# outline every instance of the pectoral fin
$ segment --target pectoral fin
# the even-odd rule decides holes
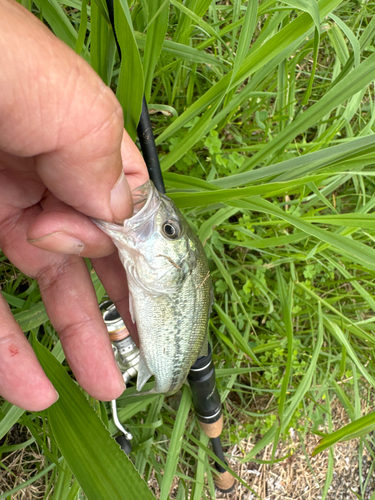
[[[135,312],[135,310],[133,302],[132,296],[129,292],[129,310],[131,317],[133,323],[136,323]]]
[[[143,354],[140,354],[139,366],[138,370],[137,383],[137,391],[141,391],[141,390],[147,382],[152,375],[152,374],[149,369],[144,358]]]

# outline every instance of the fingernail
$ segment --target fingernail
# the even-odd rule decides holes
[[[121,387],[124,392],[126,389],[126,384],[124,378],[122,381]]]
[[[125,379],[124,378],[123,374],[119,368],[117,364],[116,363],[116,367],[119,375],[117,379],[118,385],[118,390],[122,391],[121,392],[121,394],[125,391],[126,387]]]
[[[83,250],[85,246],[83,242],[78,239],[63,232],[55,232],[41,238],[33,239],[28,239],[27,241],[37,247],[46,250],[66,254],[80,255]]]
[[[119,384],[119,388],[121,391],[122,394],[126,389],[126,385],[125,381],[123,377],[123,375],[120,371],[121,376],[122,377],[118,379]]]
[[[125,219],[131,217],[133,210],[133,203],[131,191],[124,173],[122,172],[117,182],[111,192],[110,201],[110,205],[112,210],[114,222],[122,225]]]
[[[56,396],[56,398],[54,402],[55,404],[58,400],[59,398],[59,393],[55,390]]]

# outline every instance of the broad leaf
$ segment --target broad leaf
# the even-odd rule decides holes
[[[48,409],[48,419],[54,436],[67,463],[89,500],[126,500],[153,499],[154,497],[132,463],[109,433],[97,414],[89,403],[81,390],[69,376],[66,371],[50,352],[34,339],[33,346],[39,360],[44,370],[58,392],[60,397],[58,401]]]

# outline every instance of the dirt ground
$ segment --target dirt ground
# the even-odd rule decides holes
[[[328,451],[322,453],[316,457],[310,458],[311,453],[320,440],[314,436],[310,436],[305,443],[305,449],[308,455],[308,460],[300,444],[297,449],[291,457],[280,463],[276,463],[272,466],[249,462],[238,467],[238,461],[234,458],[228,462],[238,474],[259,496],[258,497],[242,485],[237,484],[235,490],[230,494],[217,494],[217,500],[255,500],[260,497],[263,500],[317,500],[322,498],[328,469]],[[354,492],[361,493],[361,488],[358,461],[358,439],[356,443],[350,442],[339,444],[335,447],[334,456],[333,478],[326,497],[327,500],[353,500],[357,499]],[[362,477],[366,479],[371,474],[363,500],[369,500],[375,489],[375,474],[370,470],[371,462],[370,457],[363,455],[363,462]],[[270,460],[272,452],[272,444],[262,452],[261,460]],[[277,450],[276,458],[290,452],[290,448]],[[233,449],[233,457],[236,457],[236,449]]]
[[[322,499],[329,469],[329,449],[312,458],[311,453],[319,442],[319,438],[311,433],[306,436],[304,443],[301,443],[297,434],[294,430],[290,429],[290,442],[279,448],[276,453],[276,459],[293,453],[288,459],[272,465],[260,464],[251,461],[238,466],[240,459],[250,452],[252,447],[251,440],[243,442],[231,450],[231,457],[228,461],[230,465],[255,493],[237,483],[234,491],[228,495],[217,492],[216,500],[255,500],[259,497],[263,500],[317,500]],[[364,447],[361,452],[362,458],[359,465],[360,447],[359,438],[346,442],[337,444],[332,448],[333,460],[331,458],[332,478],[325,499],[330,500],[375,500],[375,464],[368,450]],[[346,413],[337,401],[332,409],[334,430],[346,424],[349,420]],[[260,453],[256,458],[263,461],[270,461],[272,453],[272,444]]]

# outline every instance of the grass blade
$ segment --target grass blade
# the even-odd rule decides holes
[[[316,227],[311,224],[305,222],[299,218],[288,214],[279,208],[267,201],[259,198],[251,198],[251,202],[246,202],[246,206],[256,211],[260,211],[271,214],[288,222],[292,225],[312,236],[316,237],[319,241],[324,241],[336,249],[338,253],[349,256],[351,260],[354,258],[369,268],[375,270],[375,252],[371,247],[347,237],[334,233],[334,234]],[[231,202],[233,205],[237,202]]]
[[[189,386],[184,385],[182,389],[182,395],[177,414],[176,420],[174,425],[164,472],[159,500],[167,500],[176,470],[182,445],[182,440],[185,430],[186,422],[191,405],[191,398]]]
[[[292,319],[293,297],[293,283],[291,282],[287,288],[287,286],[285,281],[282,276],[280,268],[277,268],[277,277],[279,294],[285,327],[285,331],[287,339],[287,358],[285,368],[285,372],[282,381],[279,399],[278,409],[279,419],[279,428],[276,434],[272,454],[272,460],[273,460],[277,449],[277,445],[279,436],[284,424],[285,412],[285,405],[287,392],[292,371],[293,343],[293,326]]]
[[[352,422],[332,433],[325,436],[321,439],[319,444],[312,453],[312,456],[314,456],[328,448],[338,442],[346,441],[360,437],[366,434],[375,430],[375,412],[371,412],[371,413],[360,418]]]
[[[211,27],[211,25],[206,22],[197,14],[188,8],[178,0],[170,0],[170,3],[173,5],[201,27],[205,32],[216,38],[221,41],[222,45],[225,45],[225,42],[221,38],[219,34]]]
[[[58,473],[58,478],[54,488],[54,492],[52,500],[66,500],[67,496],[68,496],[72,479],[72,475],[70,470],[64,458],[61,463],[61,467]]]
[[[0,422],[0,439],[2,439],[5,435],[22,416],[24,413],[26,411],[14,405],[11,405],[11,407],[5,414],[2,418]],[[0,415],[4,412],[2,411],[1,410]]]
[[[187,46],[164,38],[162,50],[165,54],[172,55],[174,58],[192,62],[204,64],[212,66],[217,66],[224,71],[228,69],[222,61],[213,55],[205,52],[194,47]],[[138,32],[134,32],[135,37],[137,44],[140,49],[145,49],[147,36]]]
[[[199,447],[198,454],[198,460],[196,472],[195,477],[195,481],[192,494],[191,496],[191,500],[202,500],[202,495],[204,484],[205,469],[208,466],[206,454],[203,447]],[[207,447],[209,439],[201,429],[200,431],[200,437],[199,441],[203,444],[202,445]]]
[[[21,484],[9,491],[2,494],[0,494],[0,500],[6,499],[8,500],[15,497],[12,496],[24,488],[25,488],[30,485],[37,480],[47,474],[57,466],[53,463],[40,472],[36,474],[32,477],[26,481],[22,482]]]
[[[291,193],[292,190],[299,188],[307,182],[305,181],[321,180],[323,177],[315,176],[310,176],[310,177],[283,182],[268,183],[256,186],[234,189],[220,190],[216,190],[208,192],[192,193],[170,193],[169,195],[179,208],[186,208],[212,204],[222,202],[222,203],[251,196],[263,194],[268,197],[275,196],[281,194],[286,194]]]
[[[87,0],[82,0],[81,15],[81,21],[80,25],[76,42],[75,50],[77,54],[81,54],[82,51],[84,47],[85,37],[86,39],[87,23]]]
[[[353,33],[348,27],[340,18],[335,15],[331,13],[329,16],[340,28],[347,37],[351,44],[353,48],[354,58],[354,65],[357,67],[360,63],[360,43]]]
[[[329,112],[359,92],[374,80],[375,76],[375,53],[363,62],[351,73],[347,76],[328,92],[315,104],[299,116],[263,148],[241,167],[242,171],[250,169],[263,162],[266,158],[270,158],[275,152],[281,149],[298,134],[317,123]]]
[[[228,330],[230,332],[242,351],[248,356],[256,363],[260,364],[258,360],[253,352],[245,340],[243,336],[239,331],[228,315],[215,303],[214,307],[219,316],[221,320]]]
[[[371,135],[367,137],[353,139],[352,141],[311,153],[306,154],[302,156],[271,165],[259,168],[255,170],[213,180],[211,184],[224,188],[231,188],[236,187],[260,180],[275,177],[275,181],[284,181],[311,173],[322,168],[332,165],[341,164],[347,160],[353,158],[357,158],[368,155],[369,165],[375,160],[375,135]]]
[[[314,24],[310,15],[305,13],[298,17],[264,43],[262,46],[251,51],[245,59],[232,83],[231,87],[238,87],[245,79],[250,77],[254,72],[263,67],[286,48],[291,47],[291,54],[294,50],[293,41],[304,41],[307,35],[312,28]],[[162,133],[156,140],[158,145],[174,134],[182,127],[196,116],[205,110],[220,96],[228,90],[228,85],[232,77],[231,71],[217,83],[193,104]],[[323,0],[319,1],[320,15],[322,19],[332,11],[339,4],[341,0]]]
[[[15,314],[14,317],[17,322],[23,331],[26,332],[36,328],[47,321],[48,321],[48,317],[43,303],[40,302],[36,305],[24,311]]]
[[[310,364],[297,389],[294,395],[290,400],[281,431],[282,432],[286,429],[295,411],[305,395],[310,389],[312,380],[315,372],[321,347],[323,342],[323,317],[320,304],[319,306],[318,313],[319,321],[319,325],[317,339]],[[273,426],[254,447],[249,454],[247,454],[240,462],[246,462],[257,455],[258,452],[271,443],[275,436],[278,426]]]
[[[45,19],[51,27],[56,36],[65,42],[70,47],[74,50],[76,45],[77,36],[78,36],[76,31],[70,22],[65,12],[56,0],[36,0],[35,3],[42,12]]]
[[[154,70],[162,49],[168,23],[169,5],[169,0],[153,0],[148,3],[148,23],[144,56],[143,63],[143,67],[145,78],[145,94],[147,102],[149,101]]]
[[[359,360],[352,347],[348,340],[341,329],[338,325],[332,322],[325,318],[324,322],[327,327],[341,345],[345,347],[348,355],[353,361],[356,366],[360,372],[373,388],[375,388],[375,381],[374,377],[372,377]]]
[[[125,0],[114,0],[115,28],[117,38],[123,55],[121,65],[116,95],[123,109],[124,117],[124,125],[127,131],[134,141],[136,137],[136,132],[141,112],[144,89],[144,79],[142,66],[138,49],[135,39],[131,18],[128,5]]]
[[[243,63],[249,49],[254,32],[257,20],[257,16],[258,4],[257,0],[250,0],[245,12],[245,16],[241,30],[240,37],[238,43],[238,48],[233,66],[233,70],[229,86],[230,86],[238,72]]]
[[[59,400],[48,409],[48,419],[55,438],[65,459],[89,500],[105,500],[109,498],[113,500],[137,500],[141,497],[150,500],[154,498],[130,461],[112,438],[95,411],[90,405],[82,392],[69,376],[66,371],[48,350],[33,338],[33,347],[44,370],[59,393]]]
[[[95,1],[93,1],[91,7],[91,43],[90,48],[91,60],[91,64],[93,68],[99,75],[106,85],[110,85],[111,81],[116,48],[115,41],[112,29],[101,13],[101,11]]]

